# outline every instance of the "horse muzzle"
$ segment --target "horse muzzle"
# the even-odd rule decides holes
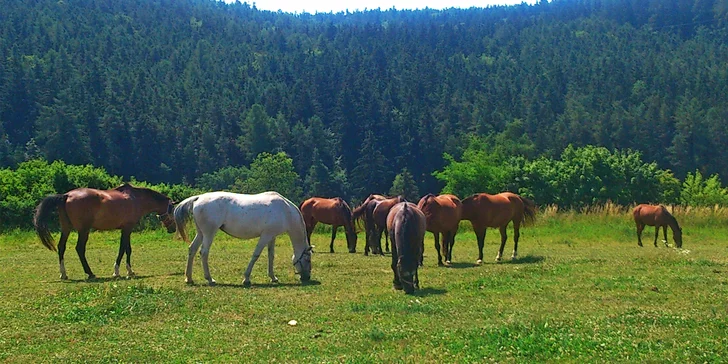
[[[310,273],[308,273],[302,272],[300,275],[300,279],[302,282],[306,282],[310,281],[311,277],[310,278]]]

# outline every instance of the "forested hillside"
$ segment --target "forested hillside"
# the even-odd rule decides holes
[[[460,10],[382,11],[355,13],[293,15],[261,11],[245,3],[227,4],[210,0],[0,0],[0,167],[11,167],[34,157],[104,167],[110,174],[157,183],[194,183],[201,175],[228,167],[248,166],[261,152],[288,153],[303,183],[303,194],[337,194],[358,198],[370,192],[388,192],[395,175],[407,167],[422,192],[438,191],[444,186],[431,174],[446,167],[445,152],[460,159],[473,133],[528,159],[560,156],[568,145],[640,150],[644,159],[683,178],[691,171],[728,177],[728,0],[556,0],[535,5]]]

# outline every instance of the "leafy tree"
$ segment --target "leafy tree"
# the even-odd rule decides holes
[[[407,201],[414,202],[418,201],[419,195],[417,185],[411,173],[404,167],[401,172],[395,176],[391,189],[389,190],[389,194],[395,196],[400,195],[404,197]]]
[[[709,206],[720,205],[724,206],[728,205],[728,189],[722,187],[722,184],[718,175],[714,175],[707,179],[704,178],[700,171],[696,170],[695,173],[688,173],[683,183],[680,198],[682,204],[693,206]]]
[[[253,194],[268,191],[275,191],[288,198],[295,203],[302,201],[302,190],[300,186],[301,181],[299,175],[295,172],[292,159],[282,152],[275,154],[265,152],[258,155],[251,164],[247,178],[243,180],[237,180],[233,186],[233,190],[240,193]]]

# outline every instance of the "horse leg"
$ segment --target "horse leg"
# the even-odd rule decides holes
[[[202,232],[198,228],[197,233],[191,244],[189,245],[188,256],[188,260],[186,269],[185,274],[185,280],[187,284],[194,284],[192,277],[192,272],[194,257],[199,249],[203,241],[203,236]]]
[[[501,228],[500,226],[501,243],[498,254],[496,258],[496,262],[501,261],[502,255],[507,238],[507,234],[506,227],[508,226],[502,226]]]
[[[125,240],[126,256],[126,260],[127,278],[135,277],[133,276],[137,275],[133,272],[131,265],[131,259],[130,259],[132,251],[131,245],[130,236],[132,232],[132,228],[129,228],[128,231],[126,229],[122,230],[122,239]]]
[[[641,236],[645,225],[640,223],[637,223],[636,225],[638,241],[638,244],[641,248],[643,245],[641,240]]]
[[[449,246],[448,253],[446,261],[449,263],[451,262],[452,258],[452,252],[454,247],[455,239],[456,232],[450,232],[448,233],[449,237]]]
[[[250,278],[254,264],[258,259],[261,254],[264,247],[273,242],[274,244],[275,236],[269,237],[271,236],[262,235],[259,239],[258,244],[257,244],[252,257],[244,273],[244,277],[243,286],[248,287],[251,285]]]
[[[511,259],[513,260],[517,259],[517,253],[518,245],[520,234],[520,224],[516,222],[514,222],[514,248],[513,253]]]
[[[479,252],[477,261],[476,262],[477,265],[481,265],[483,260],[483,255],[484,241],[486,233],[486,229],[485,228],[480,231],[476,230],[476,236],[478,244],[478,248]]]
[[[364,255],[367,256],[369,255],[370,245],[371,245],[372,233],[369,226],[365,223],[365,242]]]
[[[118,255],[117,256],[114,267],[114,272],[112,276],[113,278],[117,278],[120,276],[119,269],[122,258],[126,250],[125,247],[124,235],[122,231],[122,234],[120,240]]]
[[[275,252],[275,238],[274,236],[268,244],[268,274],[270,278],[272,283],[278,283],[278,279],[275,275],[273,269],[274,260]]]
[[[70,230],[63,229],[61,235],[57,248],[58,252],[59,260],[60,280],[67,280],[68,278],[65,267],[64,260],[64,256],[66,248],[66,244],[70,234]]]
[[[208,261],[209,257],[209,253],[215,234],[214,232],[206,232],[203,236],[201,250],[200,248],[200,253],[204,275],[204,277],[208,282],[209,285],[212,286],[216,285],[216,282],[211,276],[209,269]]]
[[[384,229],[385,241],[385,246],[386,252],[389,252],[390,250],[390,242],[388,230]]]
[[[337,233],[338,227],[337,225],[332,225],[332,233],[330,245],[330,253],[334,253],[334,241]]]
[[[393,239],[391,247],[392,254],[391,255],[392,260],[391,264],[391,268],[393,272],[393,288],[396,290],[403,290],[398,272],[397,264],[398,262],[398,256],[395,239],[393,234]]]
[[[441,252],[441,248],[439,240],[439,233],[433,233],[434,241],[434,245],[438,255],[438,266],[443,266],[443,262]]]
[[[655,227],[655,233],[654,246],[656,247],[658,246],[657,243],[659,232],[659,228],[660,228],[657,224]]]
[[[668,246],[669,248],[667,237],[667,225],[663,226],[663,234],[664,238],[663,242],[667,248]]]
[[[382,246],[381,242],[382,234],[388,234],[386,231],[386,228],[377,227],[377,237],[376,241],[377,243],[376,247],[377,249],[377,253],[375,254],[384,255],[384,251],[382,250]],[[387,238],[386,235],[385,236],[385,242]]]
[[[316,225],[316,222],[313,223],[309,225],[308,223],[306,226],[307,235],[307,239],[309,242],[309,244],[311,240],[311,236]]]
[[[89,234],[89,229],[83,229],[78,232],[78,241],[76,246],[76,250],[79,257],[85,273],[88,275],[88,281],[96,278],[92,272],[85,256],[86,246],[88,240]]]

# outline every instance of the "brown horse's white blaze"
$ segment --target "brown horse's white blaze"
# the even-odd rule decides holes
[[[307,234],[309,241],[315,227],[319,222],[332,226],[332,233],[330,245],[330,253],[334,253],[334,242],[337,232],[339,226],[343,226],[345,231],[348,250],[351,254],[356,252],[357,236],[352,217],[352,212],[348,204],[342,199],[338,197],[330,198],[313,197],[304,201],[299,207],[303,216],[306,226]]]
[[[132,230],[142,217],[152,212],[157,213],[170,234],[176,230],[176,226],[170,215],[174,202],[163,194],[146,188],[139,188],[125,184],[115,189],[109,190],[100,190],[88,188],[75,189],[64,194],[50,195],[43,199],[36,208],[34,219],[35,229],[43,244],[50,250],[57,250],[47,225],[53,211],[58,210],[61,229],[61,236],[58,243],[59,269],[61,279],[67,279],[64,258],[67,240],[72,230],[78,231],[78,240],[76,249],[85,272],[90,280],[95,278],[85,256],[86,246],[90,230],[122,230],[119,251],[114,268],[114,276],[119,276],[119,265],[124,254],[127,256],[126,264],[128,276],[134,276],[130,261],[131,249],[130,237]]]
[[[645,226],[655,226],[655,233],[654,246],[657,247],[657,242],[660,227],[663,227],[664,246],[669,246],[667,242],[667,227],[669,226],[673,232],[673,237],[677,248],[682,248],[682,230],[673,215],[668,212],[665,206],[661,205],[656,205],[640,204],[633,209],[633,217],[636,224],[638,243],[639,247],[643,246],[641,236]]]
[[[394,275],[393,284],[394,289],[402,289],[409,294],[419,287],[418,268],[421,260],[426,228],[426,217],[414,204],[407,202],[402,202],[393,206],[389,211],[386,221],[386,226],[392,241],[392,260],[391,267]]]
[[[427,231],[432,232],[434,237],[434,243],[438,256],[438,265],[442,267],[443,263],[442,256],[445,256],[445,265],[450,265],[452,258],[452,252],[462,213],[462,205],[460,199],[456,196],[449,194],[445,194],[437,196],[429,194],[422,197],[417,206],[422,211],[426,217],[427,223]],[[441,253],[439,237],[442,233],[443,247],[443,255]]]
[[[479,193],[462,200],[462,219],[471,221],[478,243],[479,255],[476,264],[482,264],[485,234],[488,227],[499,228],[501,237],[501,244],[495,261],[501,260],[507,236],[506,228],[512,220],[514,229],[514,247],[512,259],[517,258],[517,252],[520,235],[520,227],[522,223],[535,220],[536,207],[532,201],[510,192],[504,192],[496,195],[491,195],[483,193]]]

